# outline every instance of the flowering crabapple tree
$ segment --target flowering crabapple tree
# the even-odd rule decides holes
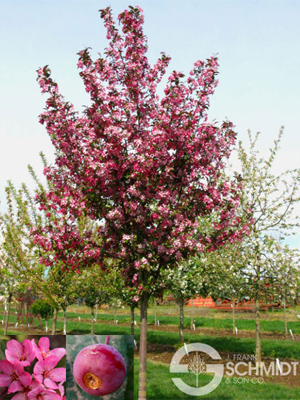
[[[82,114],[76,113],[72,105],[64,100],[48,66],[38,69],[38,81],[43,93],[47,93],[46,107],[39,120],[44,124],[55,148],[57,162],[43,170],[53,189],[39,199],[42,208],[55,209],[69,225],[81,215],[85,215],[97,222],[98,243],[79,235],[74,223],[72,229],[53,230],[53,223],[33,232],[35,238],[51,250],[57,249],[56,256],[61,258],[65,267],[78,269],[86,267],[89,260],[94,258],[100,266],[105,258],[114,259],[127,280],[139,290],[141,317],[139,399],[146,399],[146,360],[147,304],[154,284],[159,281],[161,271],[168,266],[176,267],[178,262],[207,247],[212,251],[227,242],[239,240],[247,230],[247,224],[240,220],[235,211],[239,202],[240,182],[226,179],[223,170],[236,136],[232,122],[224,121],[220,127],[208,122],[207,112],[210,97],[217,85],[218,61],[216,57],[196,62],[185,81],[183,72],[173,71],[170,75],[161,100],[156,91],[170,61],[170,57],[163,53],[154,66],[150,65],[146,56],[147,48],[147,39],[143,31],[143,13],[140,7],[130,7],[118,16],[121,29],[117,28],[109,7],[100,11],[107,31],[108,46],[99,58],[93,61],[88,48],[79,52],[78,67],[86,89],[91,98],[91,105],[86,106]],[[212,234],[208,235],[194,233],[200,224],[198,218],[204,215],[214,215]],[[52,260],[45,256],[44,262],[51,266]]]

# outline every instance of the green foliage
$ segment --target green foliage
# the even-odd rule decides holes
[[[53,315],[54,311],[54,306],[44,299],[41,299],[37,300],[32,304],[30,308],[30,312],[35,315],[40,315],[41,318],[45,320],[47,320]]]

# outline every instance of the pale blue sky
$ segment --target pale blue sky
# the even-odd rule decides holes
[[[145,21],[144,31],[148,38],[150,62],[154,62],[162,50],[172,57],[169,72],[175,69],[188,73],[196,59],[205,59],[218,52],[220,66],[219,85],[211,100],[210,117],[221,121],[227,116],[236,126],[239,139],[245,140],[247,129],[262,132],[262,146],[265,150],[271,145],[281,125],[285,125],[285,134],[282,142],[280,159],[277,165],[278,171],[299,166],[300,144],[299,114],[300,110],[300,24],[300,1],[278,0],[184,0],[147,0],[131,3],[127,1],[61,0],[0,0],[0,199],[3,199],[5,181],[10,178],[17,185],[22,181],[31,182],[25,166],[30,162],[37,171],[40,167],[38,154],[42,149],[52,161],[52,149],[46,132],[38,122],[38,116],[44,107],[45,97],[41,95],[36,79],[36,68],[49,64],[62,92],[79,110],[88,100],[76,67],[78,51],[86,47],[92,47],[95,55],[103,51],[107,43],[98,10],[111,5],[116,16],[129,5],[139,5],[144,9]]]

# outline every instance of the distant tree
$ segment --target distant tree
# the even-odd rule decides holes
[[[48,332],[48,322],[49,318],[53,316],[54,308],[53,304],[51,304],[48,300],[44,299],[38,299],[31,305],[30,310],[32,314],[38,316],[38,315],[43,319],[45,320],[46,326],[46,332]]]
[[[82,274],[77,278],[78,282],[78,294],[80,294],[80,297],[84,299],[85,303],[91,310],[91,334],[94,335],[95,309],[95,305],[109,304],[111,301],[111,291],[113,290],[110,284],[111,282],[107,274],[96,266],[84,270]]]
[[[203,264],[197,262],[193,259],[188,260],[190,261],[180,263],[177,269],[166,269],[163,273],[163,279],[165,286],[165,288],[170,290],[176,301],[179,306],[179,313],[180,317],[179,328],[179,337],[180,341],[184,342],[184,336],[183,332],[184,326],[184,305],[185,301],[198,294],[206,293],[203,284],[203,279],[204,271]]]
[[[280,141],[283,134],[283,127],[279,133],[278,137],[269,151],[269,157],[263,158],[257,149],[259,134],[253,137],[249,131],[249,150],[246,150],[241,141],[239,142],[237,152],[241,167],[239,178],[243,183],[242,195],[239,208],[240,215],[247,214],[252,209],[252,223],[247,237],[236,249],[240,258],[239,265],[243,270],[248,280],[247,286],[255,302],[256,328],[256,361],[261,362],[260,317],[260,306],[259,302],[261,294],[267,291],[266,284],[270,279],[274,279],[274,261],[277,251],[275,242],[284,238],[288,235],[295,233],[295,228],[299,227],[299,216],[295,215],[295,205],[299,203],[299,191],[300,169],[288,170],[278,175],[274,174],[274,164],[279,148]],[[277,240],[273,240],[276,234]]]
[[[39,262],[39,258],[34,245],[33,239],[30,235],[30,231],[35,222],[31,205],[28,200],[28,188],[23,184],[21,189],[17,190],[11,181],[9,181],[5,189],[6,193],[6,204],[7,208],[6,212],[0,214],[0,243],[1,261],[0,259],[2,280],[6,290],[8,304],[4,332],[6,332],[8,322],[11,299],[19,290],[26,291],[26,287],[31,288],[38,288],[44,273],[44,265]]]

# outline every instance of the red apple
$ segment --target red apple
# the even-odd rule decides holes
[[[105,344],[97,344],[93,345],[89,345],[81,350],[76,357],[73,366],[73,374],[76,381],[81,388],[86,392],[92,395],[98,396],[102,396],[113,393],[120,388],[126,376],[126,366],[122,356],[116,349],[109,345]]]

